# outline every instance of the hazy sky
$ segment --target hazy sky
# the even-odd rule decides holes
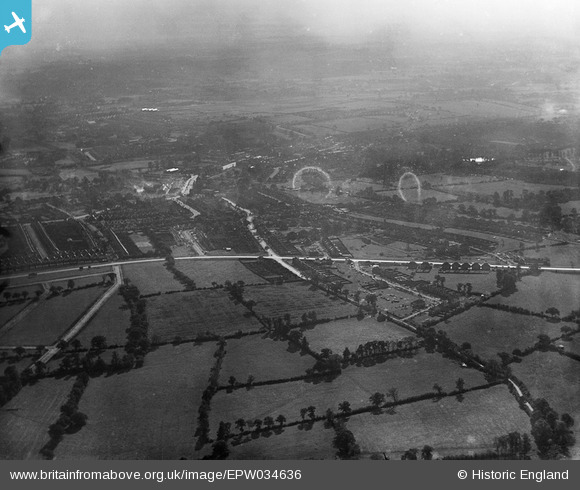
[[[59,45],[74,43],[81,47],[104,47],[120,42],[135,44],[183,38],[198,38],[211,40],[228,41],[233,28],[237,33],[250,34],[263,22],[292,26],[298,32],[302,29],[316,35],[362,39],[372,33],[387,29],[396,24],[403,24],[412,32],[427,35],[467,35],[478,36],[545,35],[580,37],[580,8],[575,0],[158,0],[33,0],[33,46],[52,49]]]

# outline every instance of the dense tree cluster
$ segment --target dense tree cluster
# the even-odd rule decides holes
[[[41,452],[47,459],[52,459],[54,450],[63,438],[64,434],[76,432],[86,424],[87,416],[78,410],[78,405],[90,379],[86,372],[83,372],[78,375],[76,380],[72,387],[66,402],[60,409],[60,415],[57,421],[50,426],[48,432],[51,440],[44,446]]]
[[[539,456],[544,459],[558,459],[562,456],[569,456],[569,448],[575,444],[575,438],[571,429],[574,424],[573,418],[568,414],[563,414],[560,418],[557,412],[551,408],[548,402],[545,399],[541,398],[535,400],[532,404],[534,410],[531,415],[532,432],[531,432],[537,447]]]

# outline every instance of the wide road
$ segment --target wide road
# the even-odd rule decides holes
[[[356,263],[363,262],[370,262],[378,264],[407,265],[410,261],[414,261],[418,263],[424,262],[428,262],[434,266],[441,266],[445,261],[433,260],[390,258],[354,258],[333,258],[332,262],[345,262],[349,260]],[[175,261],[185,260],[220,261],[229,260],[252,259],[257,259],[259,255],[235,254],[229,255],[212,255],[175,257]],[[109,268],[113,266],[118,266],[143,263],[161,262],[165,261],[165,258],[149,258],[143,259],[118,261],[112,262],[91,264],[91,270],[99,268]],[[298,256],[283,256],[273,255],[269,251],[268,254],[259,257],[272,260],[281,261],[291,260],[297,258],[301,260],[314,261],[318,258]],[[39,276],[68,272],[79,271],[79,267],[72,267],[68,266],[62,268],[43,271],[35,271],[36,275],[30,279],[35,279]],[[580,267],[562,267],[539,267],[539,270],[551,272],[564,272],[580,274]],[[0,281],[21,278],[28,278],[29,273],[20,273],[16,274],[0,276]],[[516,266],[488,262],[492,268],[513,268]],[[521,266],[522,271],[530,268],[527,266]],[[62,280],[60,277],[53,280]],[[82,266],[87,269],[87,264]],[[480,259],[474,262],[482,262]],[[29,285],[26,283],[21,285],[24,286]]]

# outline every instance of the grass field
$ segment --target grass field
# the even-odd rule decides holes
[[[536,184],[515,180],[502,180],[504,181],[492,182],[488,182],[476,183],[465,185],[460,184],[452,186],[448,186],[444,189],[447,191],[461,193],[459,194],[470,193],[482,195],[493,195],[496,191],[501,195],[507,190],[512,190],[515,196],[521,196],[524,190],[536,193],[543,191],[562,189],[564,186],[545,184]]]
[[[456,380],[461,376],[465,381],[466,388],[485,383],[482,374],[475,370],[463,369],[458,365],[436,354],[419,353],[411,358],[392,358],[385,362],[368,367],[360,367],[354,366],[344,369],[340,376],[331,381],[304,382],[300,381],[260,387],[255,387],[250,390],[240,389],[232,392],[220,391],[213,397],[210,420],[213,430],[217,430],[220,421],[234,422],[240,417],[246,419],[264,418],[269,415],[275,418],[282,413],[289,421],[300,420],[300,409],[312,405],[316,407],[316,411],[320,416],[329,408],[337,411],[339,403],[346,400],[350,402],[352,409],[370,405],[369,396],[378,391],[385,393],[391,388],[397,388],[400,398],[433,391],[433,384],[438,383],[445,390],[454,390]]]
[[[166,269],[162,262],[152,262],[150,263],[145,263],[125,265],[122,268],[124,278],[129,279],[131,283],[137,287],[142,295],[146,295],[159,292],[163,293],[170,291],[182,290],[184,286],[173,278],[173,274]]]
[[[419,200],[419,194],[416,187],[408,187],[402,189],[401,193],[397,190],[390,190],[378,192],[382,196],[399,196],[403,195],[405,201],[412,203],[419,203],[429,198],[434,198],[439,202],[448,202],[458,200],[457,196],[449,193],[435,190],[431,190],[421,189],[420,198]]]
[[[61,405],[65,402],[75,378],[57,380],[53,378],[47,378],[33,385],[23,387],[19,394],[6,404],[0,411],[0,459],[43,459],[39,451],[49,440],[48,427],[58,419]]]
[[[355,318],[351,318],[317,325],[314,329],[304,331],[304,333],[312,349],[319,352],[324,348],[329,348],[335,353],[341,354],[347,346],[352,352],[360,345],[373,340],[396,341],[414,334],[391,322],[378,322],[373,318],[366,318],[360,321]]]
[[[579,334],[575,334],[577,335],[573,336],[571,341],[560,341],[559,344],[564,345],[566,351],[569,352],[573,353],[579,356],[580,356],[580,338]]]
[[[43,301],[11,329],[0,336],[0,345],[50,345],[56,341],[99,297],[105,293],[106,289],[98,287],[75,291],[64,296],[60,295]]]
[[[263,326],[253,317],[243,305],[234,303],[223,290],[205,290],[157,296],[147,298],[147,312],[149,320],[149,336],[158,335],[162,340],[171,341],[178,335],[184,339],[194,339],[198,333],[210,332],[221,335],[239,331],[259,330]]]
[[[296,426],[285,428],[279,435],[272,432],[267,436],[263,433],[260,437],[246,436],[238,444],[237,439],[231,439],[229,460],[278,460],[333,459],[336,451],[332,444],[336,432],[331,429],[326,429],[321,422],[308,427]]]
[[[288,342],[276,341],[256,335],[228,340],[225,357],[221,367],[219,382],[223,385],[227,385],[230,376],[234,376],[238,382],[245,383],[249,375],[253,375],[256,381],[261,381],[286,378],[304,375],[307,369],[314,367],[315,361],[310,355],[302,355],[298,352],[289,351]]]
[[[428,273],[419,273],[415,275],[415,279],[426,280],[432,282],[437,274],[442,275],[445,279],[445,287],[456,291],[459,283],[465,284],[467,283],[471,283],[473,287],[473,292],[490,293],[497,290],[496,279],[495,273],[469,273],[465,274],[461,273],[447,273],[441,274],[439,270],[434,268]]]
[[[89,346],[92,338],[98,335],[105,336],[109,345],[117,344],[121,345],[125,344],[127,337],[126,329],[130,326],[130,313],[123,298],[120,294],[115,294],[104,304],[86,326],[76,337],[85,347]]]
[[[212,287],[212,282],[222,286],[228,280],[232,282],[243,281],[247,284],[260,284],[265,282],[262,278],[254,274],[237,260],[223,260],[219,261],[197,260],[176,260],[176,268],[181,271],[194,280],[197,288],[203,288]]]
[[[207,343],[199,346],[189,344],[162,347],[148,354],[144,367],[123,374],[91,379],[79,405],[79,410],[88,415],[87,425],[80,432],[65,437],[55,452],[57,459],[178,459],[182,457],[198,459],[194,449],[197,412],[201,399],[201,395],[207,384],[210,369],[215,360],[213,356],[216,350],[216,343]]]
[[[6,323],[15,316],[23,309],[29,304],[29,301],[24,301],[11,304],[2,304],[0,307],[0,327]]]
[[[418,177],[422,184],[428,183],[435,186],[458,185],[464,185],[466,186],[485,182],[496,181],[496,178],[490,176],[482,175],[457,176],[437,173],[435,174],[423,174],[418,176]]]
[[[564,323],[552,323],[537,317],[527,316],[486,308],[480,308],[474,307],[444,323],[437,324],[437,328],[445,331],[453,341],[459,344],[466,342],[471,343],[474,352],[485,358],[493,358],[497,360],[496,354],[500,352],[511,353],[515,348],[524,349],[532,346],[536,343],[538,334],[546,334],[551,337],[560,336],[560,328]]]
[[[574,267],[580,267],[580,244],[575,243],[559,246],[541,248],[537,251],[533,250],[526,250],[524,253],[524,257],[528,258],[543,258],[545,257],[550,259],[551,266]]]
[[[418,253],[415,253],[386,245],[382,245],[375,243],[365,244],[358,236],[351,236],[347,237],[340,237],[344,244],[355,257],[363,259],[369,259],[385,257],[402,258],[416,257]]]
[[[580,275],[562,274],[546,272],[542,272],[540,276],[527,276],[517,283],[517,291],[507,298],[499,295],[488,301],[493,304],[504,304],[522,307],[537,312],[544,312],[547,308],[556,307],[560,312],[563,317],[572,311],[580,308]],[[495,277],[495,273],[490,275]]]
[[[419,402],[397,408],[394,414],[363,414],[351,417],[347,426],[353,433],[363,453],[385,452],[392,459],[400,459],[402,453],[411,448],[421,448],[427,444],[433,447],[435,455],[468,454],[493,448],[493,438],[515,431],[530,433],[530,425],[528,417],[518,406],[515,400],[505,386],[498,386],[485,390],[467,393],[461,403],[454,397],[448,397],[436,402],[430,401]]]
[[[524,358],[522,363],[512,365],[513,372],[526,386],[530,391],[533,397],[546,399],[549,403],[559,414],[568,413],[573,417],[576,422],[573,428],[576,436],[576,444],[571,451],[573,459],[580,459],[580,362],[553,352],[536,352]]]
[[[309,284],[304,282],[299,282],[290,284],[258,286],[245,288],[244,298],[248,300],[253,299],[256,303],[254,309],[259,315],[270,318],[283,317],[286,313],[290,313],[293,322],[299,322],[303,313],[315,311],[319,319],[340,317],[346,315],[356,314],[357,310],[354,305],[328,296],[319,290],[313,290]]]

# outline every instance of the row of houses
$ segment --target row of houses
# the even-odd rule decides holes
[[[491,265],[487,263],[475,263],[471,264],[466,262],[465,263],[453,262],[454,263],[445,262],[440,266],[439,272],[455,272],[459,273],[476,272],[491,272]],[[428,262],[419,263],[411,261],[408,265],[408,269],[418,272],[429,272],[432,268],[432,264]]]

